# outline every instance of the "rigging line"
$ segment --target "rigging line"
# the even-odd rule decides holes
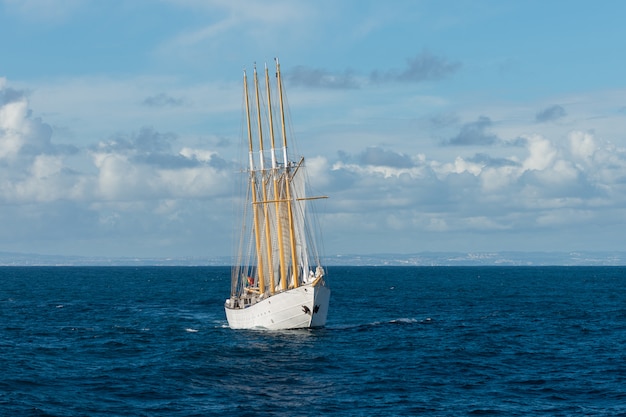
[[[252,202],[253,205],[262,204],[278,203],[292,201],[305,201],[309,200],[326,199],[330,197],[326,196],[315,196],[313,197],[304,197],[292,199],[286,199],[268,200]]]

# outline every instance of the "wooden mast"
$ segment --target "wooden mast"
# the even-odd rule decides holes
[[[293,284],[294,288],[299,286],[298,262],[296,250],[295,232],[293,218],[293,211],[291,197],[291,192],[290,171],[287,153],[287,141],[284,109],[282,87],[282,83],[278,58],[275,58],[276,63],[278,92],[280,108],[282,137],[283,141],[283,156],[285,168],[285,175],[284,179],[285,185],[288,214],[291,256],[292,264]]]
[[[261,241],[259,221],[258,216],[257,194],[256,179],[256,170],[255,170],[253,154],[254,153],[252,135],[249,96],[246,71],[244,69],[244,87],[246,110],[249,151],[249,160],[250,178],[251,190],[253,217],[253,224],[255,239],[255,244],[258,261],[257,269],[258,279],[259,280],[258,285],[262,293],[263,290],[264,279],[263,266],[263,260],[261,255]]]
[[[266,180],[266,176],[264,164],[264,149],[262,128],[259,92],[257,71],[255,64],[254,71],[254,80],[256,101],[259,143],[259,153],[262,191],[264,224],[265,234],[266,252],[267,256],[266,260],[270,284],[270,291],[273,292],[274,283],[273,272],[272,252],[271,237],[267,202]],[[265,293],[265,283],[263,280],[263,285],[259,284],[260,292]],[[259,259],[263,256],[261,252],[259,252]]]
[[[274,199],[279,200],[278,176],[279,176],[275,154],[275,139],[273,125],[273,116],[271,98],[271,88],[268,69],[267,65],[265,65],[265,77],[267,94],[269,125],[269,129],[271,144],[271,151],[272,171]],[[276,210],[277,236],[279,253],[280,273],[280,277],[281,289],[284,290],[287,288],[287,269],[285,259],[283,236],[283,226],[280,215],[281,202],[276,201]],[[272,280],[272,287],[269,291],[274,292]]]

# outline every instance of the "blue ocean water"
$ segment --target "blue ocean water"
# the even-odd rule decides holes
[[[229,289],[229,269],[221,267],[0,267],[0,416],[320,416],[452,416],[475,415],[532,416],[626,416],[626,267],[330,267],[328,281],[333,291],[328,325],[325,329],[286,332],[234,331],[227,328],[222,306]]]

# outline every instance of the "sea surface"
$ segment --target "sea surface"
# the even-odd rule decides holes
[[[229,293],[229,269],[225,267],[1,267],[0,272],[0,416],[462,416],[473,415],[516,416],[626,416],[626,267],[331,267],[327,280],[333,290],[327,328],[309,331],[233,331],[227,327],[222,303]]]

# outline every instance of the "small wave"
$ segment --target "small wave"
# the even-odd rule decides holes
[[[387,325],[401,325],[424,324],[428,324],[433,322],[433,319],[429,317],[424,319],[408,318],[402,318],[394,319],[387,321],[376,321],[368,323],[360,324],[345,325],[335,326],[327,326],[328,329],[333,330],[343,330],[356,329],[363,330],[376,327]]]
[[[199,331],[197,329],[189,328],[185,328],[185,331],[191,333],[195,333]]]
[[[390,323],[395,324],[399,323],[402,324],[409,324],[416,323],[420,322],[420,321],[416,319],[406,318],[398,318],[400,319],[391,320]]]
[[[432,318],[429,317],[424,319],[406,318],[401,318],[393,320],[392,320],[388,323],[395,324],[425,324],[434,322]]]

